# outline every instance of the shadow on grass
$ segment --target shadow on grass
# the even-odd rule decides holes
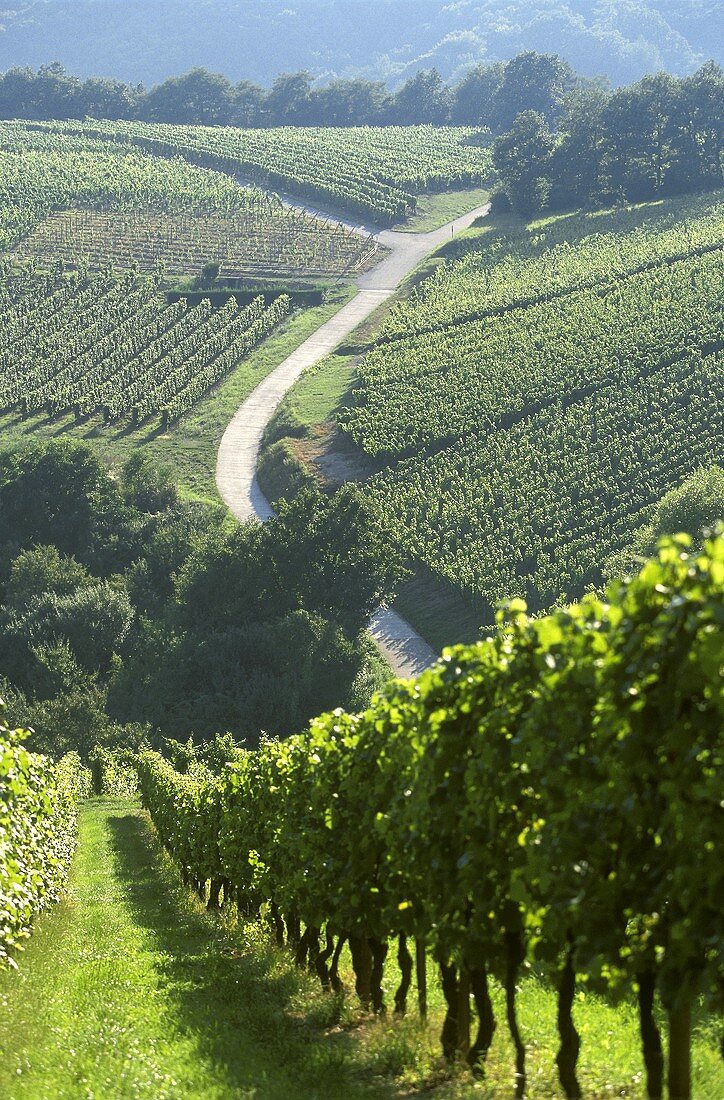
[[[194,1037],[203,1053],[233,1090],[229,1096],[247,1095],[247,1090],[257,1088],[264,1099],[313,1097],[393,1097],[400,1094],[392,1082],[364,1080],[352,1063],[354,1039],[339,1029],[331,1036],[323,1033],[337,1021],[334,999],[320,996],[301,1008],[293,1003],[301,982],[291,967],[278,966],[278,954],[262,945],[251,946],[225,930],[215,917],[196,908],[157,843],[146,820],[135,814],[108,818],[110,836],[118,859],[118,880],[123,883],[136,923],[153,931],[158,950],[164,995],[176,1013],[178,1030]]]

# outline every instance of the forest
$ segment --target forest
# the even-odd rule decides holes
[[[68,68],[85,76],[104,73],[132,84],[151,84],[196,66],[227,73],[235,82],[244,79],[269,87],[277,73],[307,70],[323,82],[358,77],[397,86],[421,69],[435,65],[446,81],[459,79],[473,64],[506,61],[523,50],[555,51],[586,76],[607,76],[614,85],[630,83],[646,73],[662,69],[683,76],[712,55],[721,64],[724,54],[716,0],[464,0],[450,5],[439,0],[364,0],[320,0],[200,0],[44,0],[6,0],[0,37],[0,68],[18,65],[37,67],[58,59]]]

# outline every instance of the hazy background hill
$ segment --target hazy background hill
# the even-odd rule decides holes
[[[320,79],[361,75],[397,85],[422,68],[437,67],[445,79],[459,79],[472,64],[508,59],[525,49],[556,51],[584,75],[606,74],[614,84],[630,82],[662,67],[677,76],[690,72],[707,57],[724,62],[724,5],[721,0],[452,0],[245,0],[6,0],[7,7],[0,14],[0,70],[17,65],[39,66],[57,60],[81,76],[96,74],[151,84],[195,66],[223,71],[233,80],[245,78],[268,85],[280,71],[307,69]]]

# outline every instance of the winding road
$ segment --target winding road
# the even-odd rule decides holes
[[[379,233],[377,239],[388,252],[379,264],[359,277],[357,294],[303,343],[260,383],[238,409],[223,435],[217,456],[216,481],[220,495],[237,519],[244,521],[255,518],[264,521],[275,513],[258,485],[256,467],[265,428],[282,399],[304,371],[329,354],[386,300],[393,295],[404,278],[416,268],[424,258],[451,238],[454,233],[469,227],[475,219],[488,213],[489,205],[483,205],[429,233],[403,233],[386,230]],[[397,676],[414,676],[432,664],[437,655],[403,618],[390,608],[382,607],[371,618],[368,630]],[[369,236],[369,228],[358,228],[360,235]]]

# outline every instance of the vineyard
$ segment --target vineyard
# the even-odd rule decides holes
[[[81,257],[95,270],[111,261],[121,269],[137,265],[144,272],[160,266],[168,276],[181,276],[200,271],[204,263],[218,263],[221,279],[285,274],[305,278],[355,275],[366,268],[378,250],[375,242],[332,224],[322,231],[318,222],[303,213],[279,206],[276,215],[270,206],[261,206],[230,215],[198,214],[191,210],[175,213],[136,210],[105,212],[90,209],[63,211],[51,215],[14,249],[14,255],[23,260],[31,259],[45,267],[60,259],[72,266]]]
[[[191,309],[183,298],[171,306],[159,289],[159,276],[117,275],[107,268],[93,275],[85,269],[65,275],[57,267],[43,277],[28,273],[8,281],[0,299],[0,409],[18,408],[25,417],[43,410],[53,417],[72,410],[78,418],[101,414],[107,422],[129,417],[134,424],[159,416],[165,426],[192,408],[287,316],[291,301],[284,294],[269,304],[260,296],[243,308],[231,297],[217,310],[205,299]]]
[[[582,290],[611,284],[617,279],[680,259],[720,248],[724,245],[724,196],[720,191],[703,199],[690,199],[656,207],[565,217],[517,231],[498,230],[486,224],[481,240],[463,238],[455,243],[455,252],[461,254],[438,269],[435,276],[420,283],[407,300],[395,305],[381,327],[380,341],[393,341],[416,333],[433,332],[465,320],[482,319]]]
[[[418,193],[476,186],[486,182],[491,172],[489,151],[472,140],[476,132],[468,128],[420,126],[384,127],[238,129],[226,127],[192,127],[150,123],[98,122],[94,120],[86,123],[44,123],[51,132],[128,142],[161,156],[180,157],[229,173],[236,173],[267,189],[292,192],[296,196],[312,199],[386,226],[402,220],[414,210]]]
[[[495,260],[474,252],[444,267],[387,318],[381,339],[359,366],[360,385],[340,423],[362,450],[387,466],[368,483],[368,492],[381,503],[406,554],[491,608],[502,598],[521,594],[535,610],[546,608],[562,596],[575,597],[599,581],[602,558],[621,547],[665,491],[720,455],[724,437],[722,390],[722,312],[724,269],[721,204],[683,228],[636,229],[627,237],[608,234],[543,249]]]
[[[220,262],[225,275],[267,274],[342,275],[362,270],[374,255],[375,243],[332,221],[324,221],[283,205],[279,199],[256,188],[240,187],[229,176],[193,165],[181,158],[156,157],[132,145],[0,122],[0,246],[21,258],[32,258],[47,266],[59,258],[72,265],[84,257],[95,267],[113,263],[123,268],[136,264],[146,271],[161,263],[172,274],[198,273],[206,262]]]
[[[402,979],[394,997],[397,1013],[405,1013],[415,968],[419,1010],[426,1013],[427,952],[437,960],[448,1009],[441,1038],[448,1059],[460,1050],[472,1064],[484,1062],[496,1028],[488,981],[501,978],[515,1059],[515,1096],[526,1096],[526,1049],[537,1037],[520,1033],[516,1004],[521,973],[532,964],[558,991],[559,1082],[566,1097],[579,1097],[580,1039],[575,1025],[576,980],[617,996],[636,991],[648,1096],[663,1096],[664,1059],[654,1003],[658,994],[669,1017],[668,1096],[690,1097],[691,1006],[702,995],[712,1010],[721,1010],[720,909],[722,866],[718,853],[722,712],[720,683],[724,540],[718,536],[694,557],[686,540],[665,543],[636,579],[612,586],[605,602],[593,597],[542,619],[529,619],[522,601],[511,601],[499,636],[472,647],[447,650],[439,664],[414,682],[397,681],[359,717],[336,711],[312,722],[307,732],[283,742],[269,740],[256,751],[242,751],[220,778],[181,773],[154,751],[140,755],[140,788],[160,838],[212,909],[233,899],[243,913],[268,908],[280,944],[286,942],[327,988],[339,989],[339,953],[348,941],[361,1003],[379,1013],[385,1009],[384,971],[390,940],[395,939]],[[471,993],[478,1022],[477,1036],[470,1037]]]
[[[65,886],[69,867],[75,848],[78,805],[91,793],[91,773],[82,766],[78,753],[69,753],[54,765],[48,758],[29,752],[22,743],[27,732],[9,730],[2,718],[2,702],[0,704],[0,967],[14,964],[14,954],[28,936],[33,918],[59,898]]]

